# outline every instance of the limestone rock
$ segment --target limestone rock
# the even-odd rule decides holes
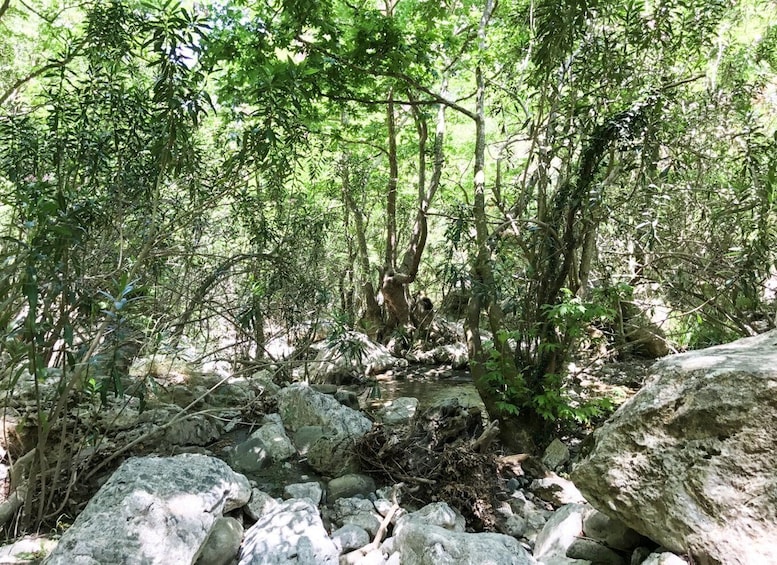
[[[375,481],[370,476],[359,474],[348,474],[331,480],[327,485],[328,499],[330,502],[340,498],[348,498],[360,495],[366,496],[375,491],[376,487]]]
[[[417,411],[419,402],[418,399],[411,397],[399,397],[388,403],[378,411],[377,416],[380,421],[389,426],[395,426],[409,423],[414,417]]]
[[[561,506],[566,504],[583,503],[587,501],[573,483],[567,479],[560,477],[554,473],[549,473],[547,477],[533,480],[529,488],[538,497],[556,506]]]
[[[314,442],[307,450],[307,462],[314,470],[323,475],[337,477],[358,472],[360,468],[360,461],[354,450],[354,437],[344,434],[325,435]]]
[[[669,552],[659,552],[650,554],[646,560],[642,562],[642,565],[687,565],[687,562],[676,554]]]
[[[251,497],[247,504],[245,505],[244,510],[248,517],[255,521],[267,513],[279,504],[278,500],[257,488],[253,488],[251,492]]]
[[[270,421],[262,426],[246,440],[235,446],[230,458],[234,468],[239,471],[249,473],[263,469],[271,464],[287,460],[296,453],[296,449],[286,434],[282,424]]]
[[[716,564],[777,563],[777,475],[773,472],[777,464],[777,330],[735,342],[666,358],[653,366],[654,375],[646,386],[622,406],[595,434],[596,444],[588,458],[579,465],[573,475],[576,484],[597,508],[675,552],[690,555],[701,565]]]
[[[237,520],[230,517],[221,517],[216,519],[209,535],[201,550],[199,557],[196,562],[196,565],[230,565],[238,553],[242,541],[243,533],[243,525]]]
[[[636,532],[618,520],[612,518],[595,509],[591,509],[584,517],[583,526],[583,530],[586,537],[601,541],[607,546],[616,549],[624,551],[630,551],[637,547],[641,541],[641,536]]]
[[[542,458],[542,463],[550,470],[556,471],[569,461],[570,455],[569,448],[556,437],[547,447]]]
[[[333,397],[316,391],[303,383],[298,383],[285,388],[277,396],[279,409],[283,422],[288,429],[295,431],[307,426],[320,426],[325,429],[355,437],[360,437],[370,430],[372,425],[371,421],[359,412],[342,405]]]
[[[567,560],[567,550],[582,533],[583,518],[589,507],[581,504],[568,504],[553,513],[537,537],[533,556],[542,564],[559,563],[587,563],[587,561]]]
[[[351,524],[346,524],[332,533],[332,538],[335,543],[343,553],[365,546],[370,542],[370,537],[367,531],[357,525]]]
[[[133,458],[125,461],[87,505],[47,560],[47,565],[100,565],[110,563],[125,563],[129,555],[136,562],[149,564],[192,563],[209,534],[215,521],[225,512],[241,507],[248,501],[251,490],[246,478],[234,472],[221,460],[201,455],[186,454],[173,457],[155,457]]]
[[[288,499],[295,498],[306,499],[317,505],[321,502],[323,495],[323,490],[320,484],[314,481],[315,482],[298,483],[290,484],[285,486],[283,492],[284,498]]]
[[[537,563],[516,539],[506,535],[493,533],[469,533],[451,530],[432,523],[427,519],[441,513],[442,506],[425,513],[410,513],[399,519],[394,530],[394,545],[400,555],[401,565],[438,565],[442,564],[459,565],[527,565]]]
[[[327,534],[317,508],[307,499],[292,499],[280,503],[263,516],[246,532],[239,558],[239,565],[291,564],[320,565],[338,565],[339,550]]]
[[[583,560],[600,565],[626,565],[626,561],[624,557],[601,543],[594,540],[579,538],[573,541],[571,545],[567,548],[566,556],[570,558]]]
[[[320,383],[333,382],[338,384],[367,375],[379,374],[398,366],[406,366],[407,362],[392,355],[388,348],[371,341],[366,335],[356,332],[348,331],[326,343],[320,350],[313,363],[312,378],[314,382]]]

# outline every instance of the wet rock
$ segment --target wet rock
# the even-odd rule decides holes
[[[419,402],[418,399],[411,397],[399,397],[388,403],[379,410],[376,415],[380,421],[389,426],[394,426],[406,424],[413,420],[417,411]]]
[[[683,555],[689,553],[700,563],[777,563],[777,546],[771,540],[777,539],[777,484],[773,470],[777,465],[777,330],[717,347],[668,357],[654,365],[651,381],[624,405],[595,434],[595,447],[587,459],[580,463],[572,475],[577,485],[597,508],[673,551]]]
[[[57,547],[47,561],[48,565],[124,563],[130,555],[134,561],[151,564],[192,563],[216,521],[223,513],[242,506],[248,501],[251,491],[247,479],[233,471],[223,462],[211,457],[189,454],[164,458],[154,457],[134,458],[126,460],[93,498],[62,537]]]
[[[246,532],[239,556],[239,565],[261,565],[273,563],[337,565],[339,552],[335,544],[327,534],[317,508],[307,499],[292,499],[280,503],[263,516]]]
[[[340,498],[350,498],[358,495],[367,496],[375,491],[376,487],[375,481],[371,477],[361,474],[347,474],[331,480],[327,486],[327,497],[330,502]]]
[[[239,551],[243,536],[243,527],[241,523],[235,519],[230,517],[221,517],[216,520],[195,564],[198,565],[228,565],[232,563]]]

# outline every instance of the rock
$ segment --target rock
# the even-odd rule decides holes
[[[452,530],[427,522],[424,514],[409,513],[398,520],[394,530],[394,545],[400,555],[399,560],[403,565],[438,565],[442,564],[461,565],[505,564],[526,565],[537,563],[515,538],[503,534],[489,533],[469,533]],[[438,509],[430,514],[436,514]]]
[[[376,415],[380,421],[389,426],[394,426],[406,424],[412,421],[417,411],[419,400],[412,397],[400,397],[389,402],[380,409]]]
[[[515,514],[509,504],[505,502],[498,507],[495,514],[496,520],[496,527],[500,532],[518,539],[522,537],[525,533],[527,528],[527,520],[522,516]]]
[[[392,368],[407,365],[406,361],[393,356],[387,348],[370,340],[366,335],[357,332],[347,331],[326,343],[324,347],[319,351],[313,363],[312,380],[317,383],[334,383],[339,384],[368,375],[380,374]]]
[[[362,528],[374,536],[377,532],[383,518],[376,512],[372,502],[361,498],[340,498],[335,501],[332,508],[332,521],[340,525],[352,524]]]
[[[626,561],[624,557],[602,544],[594,540],[578,538],[574,540],[567,550],[566,556],[573,559],[577,559],[586,561],[600,565],[626,565]]]
[[[215,521],[224,513],[243,506],[249,499],[251,490],[246,478],[234,472],[221,460],[201,455],[184,454],[174,457],[154,457],[134,458],[126,460],[91,500],[69,529],[63,535],[57,547],[46,561],[47,565],[98,565],[110,563],[124,563],[130,555],[135,562],[149,564],[192,563],[209,534]]]
[[[255,521],[262,517],[279,504],[278,500],[257,488],[252,489],[250,499],[244,508],[245,513],[253,520]]]
[[[444,502],[437,502],[428,504],[417,511],[407,515],[411,518],[410,519],[441,527],[456,532],[463,532],[465,528],[465,518],[457,511]]]
[[[355,392],[341,389],[334,393],[334,398],[343,405],[350,408],[354,410],[359,410],[360,408],[358,395]]]
[[[586,500],[574,484],[570,481],[559,476],[554,473],[550,473],[547,477],[533,480],[530,485],[529,489],[538,497],[556,506],[561,506],[567,504],[584,503]]]
[[[296,449],[286,434],[282,424],[270,421],[262,426],[245,441],[237,445],[232,454],[231,460],[238,471],[247,472],[254,472],[264,468],[273,463],[277,463],[287,460],[296,454]]]
[[[376,487],[375,481],[371,477],[360,474],[347,474],[331,480],[328,484],[327,489],[327,497],[330,502],[340,498],[348,498],[360,495],[366,496],[375,491]]]
[[[221,517],[216,519],[210,533],[201,550],[195,565],[230,565],[239,552],[243,536],[243,527],[241,523],[235,519],[230,517]]]
[[[296,431],[305,426],[320,426],[326,430],[347,435],[353,437],[360,437],[372,428],[372,422],[359,412],[344,406],[331,396],[319,393],[303,383],[298,383],[285,388],[277,394],[279,411],[283,422],[288,429]]]
[[[774,474],[777,457],[777,330],[728,344],[669,357],[655,364],[650,382],[624,405],[595,434],[595,445],[589,457],[578,465],[572,477],[594,506],[676,553],[692,555],[698,563],[777,563],[777,501],[777,479]]]
[[[294,445],[301,456],[306,456],[311,445],[326,435],[326,432],[322,426],[304,426],[300,428],[293,434],[292,439]]]
[[[261,397],[274,397],[281,389],[281,387],[274,383],[270,371],[264,369],[253,374],[250,379],[251,383],[257,390],[257,394]]]
[[[337,565],[339,552],[335,544],[328,536],[317,509],[308,499],[292,499],[279,504],[262,517],[250,528],[246,531],[239,557],[239,565],[291,564],[295,563],[309,565]]]
[[[354,437],[344,434],[324,435],[310,445],[307,451],[307,462],[314,470],[323,475],[335,477],[358,472],[360,468],[360,461],[354,450]]]
[[[58,541],[39,536],[27,536],[17,540],[10,544],[0,547],[0,564],[5,565],[30,564],[37,563],[51,553],[56,546]]]
[[[542,458],[542,463],[550,470],[556,471],[569,461],[570,457],[570,453],[567,446],[556,437],[546,449]]]
[[[366,545],[371,541],[368,532],[359,526],[352,524],[346,524],[332,533],[332,538],[334,542],[340,549],[342,553],[357,549]]]
[[[254,473],[272,465],[272,459],[263,441],[256,438],[249,437],[248,439],[238,444],[234,448],[229,454],[229,462],[232,468],[239,472],[246,473]]]
[[[522,537],[532,544],[536,542],[537,537],[544,527],[552,513],[544,509],[539,507],[533,502],[527,499],[522,491],[516,491],[512,495],[508,503],[516,518],[522,519],[525,524],[525,528]]]
[[[676,554],[669,552],[663,552],[650,554],[646,560],[642,562],[642,565],[687,565],[687,562]],[[753,565],[755,565],[760,562],[753,562]]]
[[[579,561],[567,559],[567,550],[582,533],[583,518],[589,507],[581,504],[569,504],[562,507],[551,515],[543,529],[537,537],[533,555],[540,562],[545,564],[552,563],[582,563]]]
[[[305,499],[309,500],[316,506],[321,502],[323,495],[323,490],[321,486],[318,482],[308,482],[306,483],[298,483],[286,485],[283,491],[284,498],[288,499],[293,498]]]
[[[585,536],[603,542],[606,546],[624,551],[631,551],[639,545],[642,539],[639,534],[618,520],[612,518],[595,509],[591,509],[584,518],[583,523],[583,529]]]
[[[167,446],[166,451],[172,446],[205,446],[217,440],[222,434],[222,427],[217,420],[205,414],[192,414],[181,418],[165,428],[162,433],[162,437],[157,441],[157,445]],[[161,426],[166,424],[176,417],[181,410],[176,407],[164,406],[139,413],[137,423],[155,426]]]

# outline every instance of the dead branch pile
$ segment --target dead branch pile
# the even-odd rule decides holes
[[[455,401],[431,408],[402,428],[389,428],[378,425],[357,443],[356,450],[362,462],[363,470],[390,484],[402,482],[406,485],[404,492],[420,504],[443,501],[458,508],[474,529],[494,529],[494,497],[498,487],[496,455],[488,448],[495,433],[494,425],[484,426],[480,410],[475,407],[462,407]]]

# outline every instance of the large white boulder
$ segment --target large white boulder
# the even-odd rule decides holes
[[[678,554],[690,554],[699,565],[777,563],[777,458],[777,330],[735,342],[666,358],[653,366],[654,376],[642,390],[621,407],[595,435],[595,448],[574,472],[573,479],[588,500],[598,508]]]
[[[250,498],[251,490],[247,478],[231,470],[223,461],[202,455],[186,454],[173,457],[153,457],[133,458],[124,462],[86,506],[46,561],[46,565],[102,565],[110,563],[191,564],[195,561],[215,522],[224,513],[243,506]]]

